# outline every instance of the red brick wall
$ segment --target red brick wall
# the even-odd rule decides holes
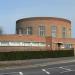
[[[17,46],[19,47],[0,47],[0,52],[5,52],[18,51],[42,51],[47,50],[46,47],[23,47]]]
[[[40,25],[44,25],[45,27],[45,36],[51,36],[51,26],[54,25],[57,27],[57,36],[56,34],[57,38],[62,38],[62,27],[65,27],[67,29],[67,33],[65,34],[67,34],[67,38],[70,38],[71,36],[71,22],[68,20],[61,18],[57,18],[53,17],[55,18],[49,17],[37,17],[39,18],[36,17],[34,18],[27,18],[19,20],[16,22],[16,33],[18,33],[18,29],[21,28],[23,29],[27,26],[31,26],[33,28],[33,32],[32,30],[33,34],[31,34],[36,36],[37,35],[38,37],[39,33],[38,35],[39,30],[38,32],[38,28]]]

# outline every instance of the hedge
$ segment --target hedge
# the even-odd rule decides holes
[[[13,60],[19,60],[32,59],[46,58],[52,58],[63,57],[67,57],[74,56],[74,50],[57,50],[53,51],[20,51],[6,52],[0,52],[0,61]]]

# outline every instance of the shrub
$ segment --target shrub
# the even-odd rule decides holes
[[[74,56],[74,50],[56,50],[54,51],[20,51],[6,52],[0,52],[0,59],[1,61],[10,60],[19,60],[32,59],[46,58],[52,58],[63,57],[67,57]]]

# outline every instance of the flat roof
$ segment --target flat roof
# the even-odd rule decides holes
[[[23,18],[16,21],[17,22],[22,21],[26,21],[30,20],[28,21],[39,20],[48,20],[53,19],[62,21],[66,21],[70,23],[71,23],[71,21],[67,19],[63,18],[53,17],[29,17],[27,18]]]

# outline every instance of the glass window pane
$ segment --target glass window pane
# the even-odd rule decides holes
[[[51,35],[52,37],[56,37],[56,26],[51,26]]]
[[[39,26],[39,35],[41,36],[45,36],[45,26]]]
[[[29,35],[33,34],[32,33],[32,27],[25,27],[24,32],[23,30],[24,34]]]
[[[62,37],[65,38],[66,38],[66,28],[64,26],[62,29]]]

